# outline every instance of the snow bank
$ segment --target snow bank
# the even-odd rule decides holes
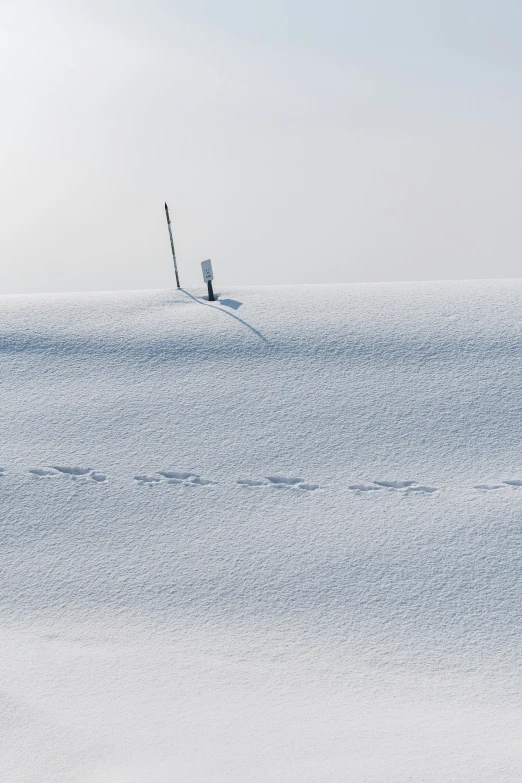
[[[3,656],[0,779],[4,781],[112,781],[392,781],[519,781],[522,777],[520,742],[520,546],[522,483],[520,444],[522,282],[521,281],[229,289],[213,305],[189,291],[0,298],[2,425],[0,492],[2,503],[0,590]]]

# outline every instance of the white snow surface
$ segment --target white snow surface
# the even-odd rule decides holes
[[[158,291],[0,298],[1,406],[1,557],[0,780],[4,783],[164,783],[272,781],[308,783],[520,782],[522,778],[521,643],[522,399],[522,281],[504,281],[226,289],[212,305],[196,291]]]

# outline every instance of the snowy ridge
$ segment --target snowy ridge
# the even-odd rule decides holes
[[[517,280],[395,285],[317,286],[223,290],[214,305],[188,291],[159,291],[0,298],[2,389],[0,600],[4,657],[1,728],[9,750],[0,760],[1,781],[253,781],[496,781],[520,781],[522,772],[519,736],[520,717],[522,460],[519,435],[522,392],[522,283]]]

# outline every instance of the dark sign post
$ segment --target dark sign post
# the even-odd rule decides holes
[[[174,267],[175,274],[177,286],[178,290],[180,288],[180,284],[178,272],[175,252],[172,233],[171,224],[168,207],[165,201],[165,210],[169,233],[172,252]]]
[[[212,284],[213,276],[212,266],[210,259],[205,261],[201,262],[203,277],[208,286],[208,297],[209,301],[215,301]]]

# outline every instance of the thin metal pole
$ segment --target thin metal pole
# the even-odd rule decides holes
[[[177,288],[180,289],[180,284],[177,266],[175,251],[171,226],[171,224],[168,207],[165,201],[165,209],[168,226],[169,233],[171,246],[174,265],[175,274],[176,278]]]
[[[209,301],[215,301],[214,293],[213,291],[212,282],[210,281],[209,280],[207,284],[208,288],[208,297]]]

